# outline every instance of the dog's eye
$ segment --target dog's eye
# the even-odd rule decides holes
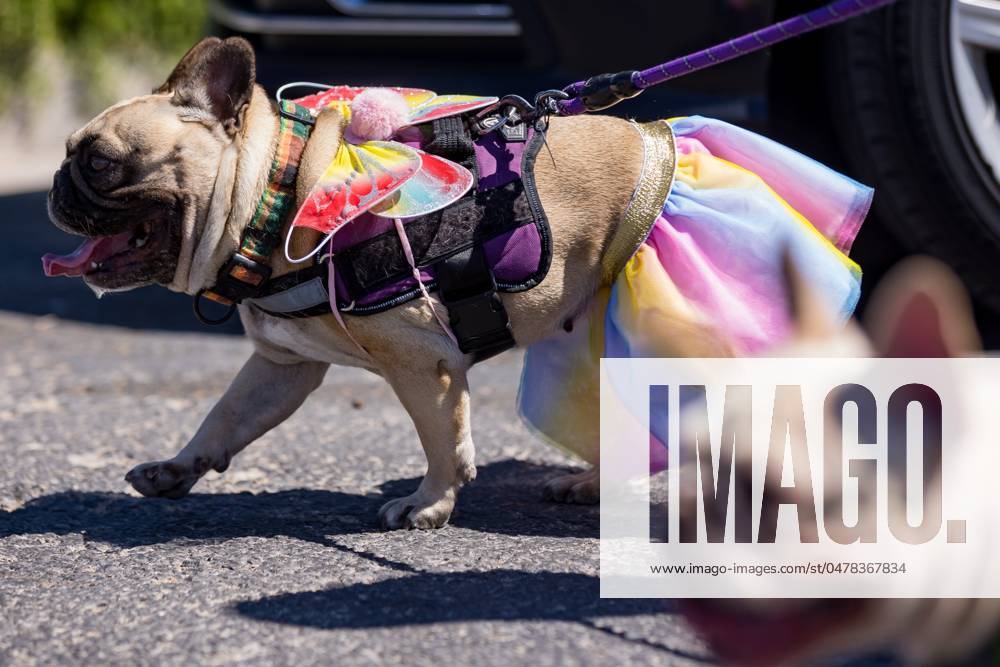
[[[108,168],[111,164],[111,160],[97,155],[89,156],[88,163],[88,167],[95,172],[101,172]]]

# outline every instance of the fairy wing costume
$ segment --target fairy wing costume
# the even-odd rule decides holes
[[[466,113],[494,104],[498,98],[461,95],[439,95],[429,90],[406,88],[372,89],[347,86],[336,86],[322,92],[297,100],[298,105],[317,112],[335,107],[345,119],[345,129],[334,159],[316,182],[293,220],[292,228],[309,228],[324,234],[323,241],[306,257],[296,258],[288,257],[288,236],[286,240],[286,255],[290,261],[301,262],[312,256],[348,223],[367,212],[386,218],[403,219],[419,217],[452,205],[474,185],[474,176],[463,166],[392,139],[403,128]]]

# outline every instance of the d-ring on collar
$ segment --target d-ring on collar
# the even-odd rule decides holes
[[[222,324],[231,317],[240,301],[257,295],[272,273],[267,263],[272,252],[280,242],[284,222],[289,213],[294,211],[296,182],[302,154],[316,120],[309,110],[284,99],[278,103],[279,119],[279,130],[267,186],[262,194],[254,213],[242,236],[240,248],[220,270],[214,285],[198,292],[194,300],[194,312],[201,322],[211,325]],[[201,311],[200,302],[204,297],[230,307],[222,318],[214,320],[207,318]]]

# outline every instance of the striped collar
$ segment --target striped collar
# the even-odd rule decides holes
[[[268,264],[271,253],[280,243],[283,224],[288,214],[294,212],[295,198],[295,186],[301,157],[315,121],[309,110],[290,101],[279,101],[279,128],[276,147],[269,174],[268,183],[246,228],[243,233],[239,249],[220,270],[215,284],[210,288],[203,289],[195,296],[194,309],[198,319],[207,324],[220,324],[230,318],[240,301],[255,295],[270,276],[271,268]],[[200,301],[202,297],[230,307],[223,319],[214,320],[205,317],[200,310]]]

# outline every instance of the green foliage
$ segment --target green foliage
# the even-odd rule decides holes
[[[78,85],[81,111],[90,112],[107,104],[116,67],[123,63],[135,68],[166,68],[202,35],[206,22],[206,0],[0,0],[0,105],[7,107],[20,92],[27,92],[32,98],[50,82],[38,61],[43,54],[51,54],[63,60]]]

